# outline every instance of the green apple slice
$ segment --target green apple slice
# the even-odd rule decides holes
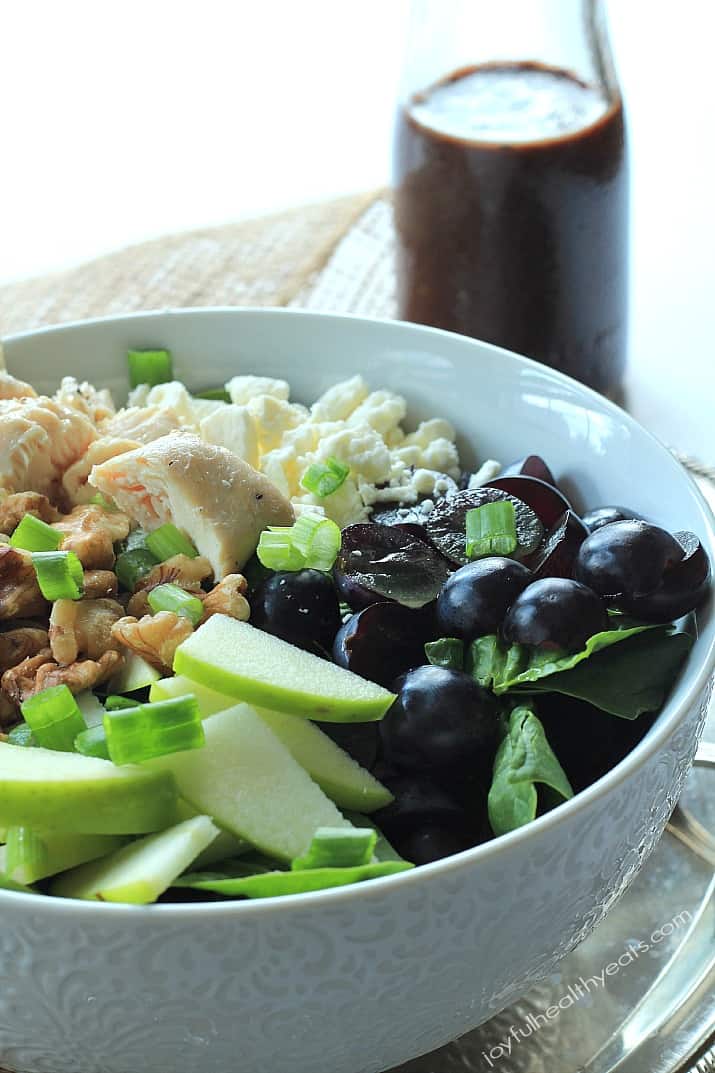
[[[125,652],[125,663],[108,684],[107,691],[111,694],[124,694],[148,687],[161,678],[161,672],[136,653],[132,652]]]
[[[106,760],[50,750],[39,747],[27,748],[0,742],[0,827],[22,826],[80,834],[140,834],[163,829],[175,821],[176,787],[169,773],[132,765],[119,767]]]
[[[193,863],[193,871],[200,871],[216,863],[240,856],[250,851],[253,847],[246,841],[225,830],[219,830],[219,833],[215,839],[197,858]],[[183,799],[179,798],[177,804],[177,821],[182,821],[200,814],[196,809]]]
[[[319,721],[358,722],[381,719],[395,699],[394,695],[382,687],[250,625],[223,615],[214,615],[177,648],[173,670],[212,689],[261,707],[310,717]]]
[[[81,834],[64,834],[56,832],[38,833],[44,845],[43,857],[35,861],[27,861],[8,872],[7,866],[7,846],[0,846],[0,872],[20,883],[28,885],[45,878],[108,854],[120,848],[126,844],[128,838],[120,836]]]
[[[257,712],[263,720],[310,776],[339,807],[369,813],[388,805],[394,799],[389,790],[313,723],[299,716],[261,709]]]
[[[51,884],[50,893],[59,897],[139,904],[148,904],[155,901],[218,835],[218,830],[208,816],[196,816],[157,834],[150,835],[120,849],[102,859],[85,864],[61,876]]]
[[[205,718],[236,704],[235,698],[223,694],[191,680],[182,674],[160,679],[152,684],[149,696],[150,701],[165,700],[192,694],[196,697],[201,717]]]
[[[237,705],[204,720],[205,742],[204,748],[150,759],[142,766],[173,773],[181,796],[198,810],[211,816],[220,827],[247,841],[270,856],[288,861],[306,852],[318,827],[326,826],[351,826],[252,708],[245,705]]]

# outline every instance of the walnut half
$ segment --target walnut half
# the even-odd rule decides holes
[[[188,619],[169,611],[161,611],[154,615],[146,615],[139,620],[132,616],[126,616],[114,624],[112,632],[115,639],[159,669],[165,672],[171,672],[176,647],[192,634],[193,628]]]
[[[0,545],[0,619],[8,619],[18,617],[30,618],[45,614],[47,605],[40,591],[30,553],[7,545]]]
[[[50,618],[49,641],[54,659],[61,665],[73,664],[81,655],[96,660],[109,650],[119,651],[119,644],[112,636],[113,625],[125,614],[122,605],[111,599],[84,599],[80,601],[61,599],[54,603]]]

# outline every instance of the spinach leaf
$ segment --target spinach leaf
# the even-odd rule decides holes
[[[519,706],[512,711],[506,735],[498,748],[494,763],[492,783],[488,795],[488,813],[490,824],[496,836],[530,823],[535,817],[538,804],[536,782],[551,789],[556,804],[573,796],[573,791],[567,778],[548,742],[541,722],[528,706]]]
[[[456,638],[447,637],[425,644],[425,654],[429,663],[443,668],[460,671],[464,670],[464,643]]]

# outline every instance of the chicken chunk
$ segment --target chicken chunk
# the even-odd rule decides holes
[[[129,519],[121,512],[109,512],[96,505],[76,506],[67,516],[51,526],[62,534],[61,551],[72,551],[77,555],[86,570],[102,570],[111,569],[115,562],[114,543],[127,537],[130,527]]]
[[[92,484],[109,497],[144,529],[151,530],[167,522],[172,522],[191,537],[198,550],[210,563],[217,580],[240,569],[254,552],[261,532],[269,525],[290,525],[294,519],[290,502],[266,478],[225,448],[205,443],[192,433],[177,431],[137,450],[121,455],[93,468],[90,478]]]
[[[105,420],[115,414],[115,408],[110,392],[106,389],[99,390],[86,381],[80,383],[73,376],[66,376],[62,380],[59,388],[54,396],[54,400],[65,406],[78,411],[88,418],[94,424]]]
[[[36,397],[36,392],[32,386],[13,376],[5,371],[0,371],[0,399],[16,399]]]
[[[173,408],[156,406],[131,406],[122,410],[102,424],[100,434],[104,437],[135,440],[138,444],[147,444],[172,432],[182,424],[180,416]]]
[[[8,399],[0,399],[0,487],[9,492],[34,491],[50,495],[66,470],[82,456],[96,437],[95,427],[86,416],[47,397],[40,396]]]
[[[62,487],[67,501],[71,506],[90,503],[97,490],[88,482],[89,474],[94,466],[140,446],[140,442],[133,439],[103,436],[91,444],[83,456],[65,471],[62,480]]]

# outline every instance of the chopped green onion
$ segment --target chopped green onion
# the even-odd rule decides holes
[[[113,694],[106,697],[104,706],[106,711],[125,710],[136,707],[142,702],[124,696]]]
[[[215,388],[211,389],[207,389],[196,393],[196,397],[202,399],[206,399],[226,402],[227,403],[231,403],[231,398],[228,392],[225,388]]]
[[[173,380],[173,371],[171,353],[167,350],[130,350],[126,353],[129,370],[130,385],[133,389],[141,384],[147,384],[152,386]]]
[[[106,497],[100,492],[98,492],[90,498],[90,504],[98,506],[104,510],[111,513],[115,513],[119,510],[114,502]]]
[[[507,499],[484,504],[467,512],[466,517],[466,553],[471,560],[490,555],[498,555],[509,556],[515,551],[518,545],[515,510],[512,502]]]
[[[197,699],[192,693],[178,698],[140,705],[130,709],[107,712],[103,719],[110,759],[117,765],[142,762],[154,757],[203,746],[205,739]]]
[[[313,514],[304,514],[291,527],[270,527],[261,534],[256,554],[262,565],[272,570],[293,571],[310,568],[326,572],[331,569],[339,551],[341,539],[340,529],[332,520]]]
[[[344,828],[320,827],[315,833],[309,849],[305,855],[295,858],[291,864],[291,870],[296,871],[315,868],[352,867],[369,864],[377,841],[377,831],[373,828]]]
[[[350,467],[331,455],[324,463],[313,463],[304,474],[300,482],[302,487],[320,498],[324,498],[334,493],[344,483],[350,472]]]
[[[202,601],[196,596],[171,583],[165,583],[151,590],[148,595],[148,604],[154,612],[169,611],[186,618],[195,626],[199,624],[203,616],[204,610]]]
[[[32,560],[40,590],[47,601],[52,602],[61,599],[80,600],[83,590],[84,573],[82,565],[76,554],[70,551],[32,552]]]
[[[73,751],[75,737],[87,727],[73,695],[65,684],[48,688],[30,697],[21,704],[22,714],[40,745],[46,748],[62,751]]]
[[[123,552],[116,558],[115,571],[121,587],[129,592],[133,592],[138,581],[149,573],[158,562],[155,556],[146,548],[138,547]]]
[[[7,832],[5,865],[6,873],[11,879],[21,883],[32,882],[35,876],[41,872],[47,860],[48,852],[46,844],[36,831],[27,827],[20,826],[9,828]]]
[[[21,520],[10,539],[9,543],[13,547],[31,552],[47,552],[57,550],[62,542],[63,534],[32,514],[27,513]]]
[[[106,733],[103,725],[99,724],[88,728],[75,736],[74,747],[77,752],[83,755],[105,759],[109,760],[109,753],[107,743]]]
[[[130,531],[123,544],[123,550],[128,551],[138,548],[146,549],[146,539],[147,533],[140,526]]]
[[[166,523],[146,536],[146,546],[159,562],[163,562],[176,555],[181,554],[191,558],[197,557],[198,553],[191,541],[175,526],[171,523]]]
[[[8,743],[16,746],[25,747],[32,747],[38,744],[30,726],[26,722],[22,722],[10,730],[8,734]]]

